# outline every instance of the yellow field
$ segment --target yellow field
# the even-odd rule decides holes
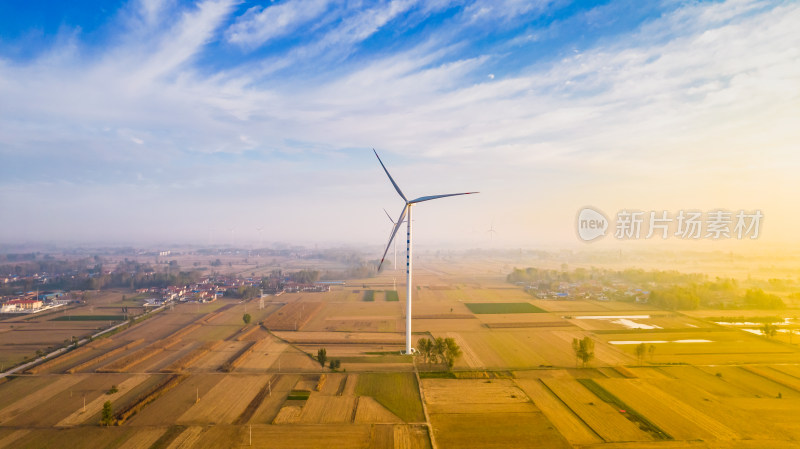
[[[0,447],[206,448],[249,447],[252,426],[252,447],[287,448],[316,447],[418,449],[456,447],[510,447],[598,449],[683,448],[721,449],[798,447],[800,436],[800,346],[703,321],[705,317],[726,315],[725,311],[672,312],[630,303],[583,300],[539,300],[515,286],[503,282],[503,269],[460,260],[442,266],[423,261],[415,291],[413,337],[453,337],[463,352],[451,373],[429,372],[438,368],[404,355],[405,290],[398,282],[399,302],[386,302],[384,292],[400,274],[389,271],[324,293],[298,293],[266,297],[266,307],[258,309],[258,299],[246,302],[224,298],[212,304],[181,304],[118,333],[0,383]],[[172,376],[161,372],[179,372],[180,382],[140,408],[121,425],[103,429],[98,424],[103,403],[110,400],[115,412],[122,411]],[[530,313],[473,314],[464,304],[472,302],[490,303],[527,302],[550,312]],[[572,339],[585,337],[595,341],[595,357],[581,368],[573,352]],[[627,329],[625,321],[581,319],[588,316],[648,316],[631,320],[656,329]],[[320,366],[314,358],[321,347],[327,350],[328,360],[342,360],[339,371]],[[634,354],[637,342],[658,341],[655,352],[640,360]],[[221,372],[222,365],[241,353],[232,372]],[[365,289],[375,290],[375,301],[363,301]],[[262,319],[278,330],[268,331],[255,323]],[[247,311],[255,321],[243,327],[242,316]],[[11,334],[10,328],[0,328],[0,340]],[[97,367],[125,372],[98,374]],[[297,397],[298,390],[310,392],[307,401]],[[779,312],[792,318],[796,308]],[[73,373],[56,374],[72,366]],[[113,384],[119,392],[106,394]]]
[[[61,393],[76,384],[87,378],[83,375],[66,375],[64,376],[53,376],[49,378],[49,383],[41,387],[12,403],[3,406],[0,410],[0,425],[23,413],[47,401],[57,394]],[[4,390],[10,387],[14,388],[11,382],[4,385]]]
[[[594,431],[558,398],[538,379],[520,379],[515,381],[519,386],[565,438],[570,444],[588,444],[599,443],[603,441]]]
[[[650,441],[654,438],[623,416],[623,412],[611,406],[596,396],[575,380],[569,379],[543,379],[542,382],[595,432],[606,441],[613,442],[636,441]]]
[[[207,393],[202,396],[199,401],[186,412],[178,418],[177,422],[186,424],[203,422],[224,423],[231,423],[242,413],[249,402],[261,388],[267,380],[264,376],[246,375],[238,375],[234,376],[226,376]],[[231,395],[235,395],[235,400],[231,400]]]
[[[735,431],[703,413],[669,395],[646,381],[635,379],[598,379],[597,382],[608,391],[616,396],[629,406],[643,414],[652,422],[672,437],[679,440],[688,440],[698,438],[705,440],[711,439],[718,440],[733,440],[739,437]]]
[[[150,376],[144,375],[135,375],[116,385],[118,391],[115,393],[102,395],[88,403],[57,423],[55,427],[65,427],[77,425],[82,423],[102,410],[103,404],[107,401],[113,402],[144,381]]]

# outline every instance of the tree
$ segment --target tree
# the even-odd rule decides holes
[[[112,425],[114,419],[112,405],[111,401],[106,401],[103,406],[102,412],[101,425],[108,426]]]
[[[594,342],[590,337],[585,337],[581,339],[574,338],[572,345],[577,359],[581,360],[584,367],[594,356]]]
[[[425,363],[429,363],[431,358],[433,348],[431,340],[427,338],[423,337],[418,340],[417,345],[417,350],[422,356],[425,362]]]
[[[760,330],[764,335],[769,337],[773,337],[776,335],[777,331],[777,326],[773,324],[769,323],[764,323]]]
[[[327,360],[327,352],[325,348],[320,348],[317,355],[317,359],[321,366],[323,369]]]
[[[446,353],[447,347],[445,341],[442,337],[437,337],[433,343],[433,349],[434,355],[439,363],[446,363]]]
[[[652,362],[655,350],[656,350],[656,346],[654,344],[650,344],[648,350],[651,362]]]
[[[246,313],[243,316],[243,321],[245,325],[249,324],[250,323],[252,318],[250,314]]]
[[[452,369],[454,363],[462,354],[460,348],[456,342],[453,338],[447,338],[444,340],[446,348],[445,353],[445,357],[448,369]]]
[[[645,356],[645,354],[647,350],[646,345],[645,343],[639,343],[641,344],[637,345],[635,349],[636,355],[640,365],[641,365]]]
[[[767,309],[780,309],[785,308],[785,304],[781,298],[776,295],[765,293],[761,288],[756,288],[747,290],[744,299],[745,305],[750,308]]]

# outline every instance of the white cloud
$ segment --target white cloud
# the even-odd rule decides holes
[[[294,0],[266,7],[254,6],[241,16],[226,30],[225,35],[228,42],[241,45],[250,48],[260,46],[273,39],[284,36],[296,30],[301,26],[316,18],[328,10],[330,2],[329,0]]]
[[[207,159],[229,155],[268,158],[275,153],[320,153],[375,146],[391,159],[393,153],[407,154],[425,162],[396,175],[422,194],[483,185],[492,187],[499,208],[517,210],[496,192],[519,192],[526,197],[545,190],[555,206],[568,207],[578,194],[572,177],[605,182],[588,192],[658,197],[661,193],[656,186],[641,188],[641,177],[672,184],[662,189],[690,197],[707,183],[719,183],[718,191],[745,193],[732,177],[746,174],[750,183],[780,192],[798,190],[789,175],[799,167],[795,146],[800,137],[796,124],[800,118],[800,5],[743,2],[687,5],[619,38],[548,65],[539,64],[515,73],[498,74],[493,55],[468,51],[448,40],[449,32],[434,33],[412,48],[402,47],[377,57],[348,61],[345,56],[392,21],[415,8],[415,2],[393,2],[343,15],[339,23],[321,32],[320,39],[271,57],[267,65],[279,58],[287,69],[319,60],[319,73],[263,79],[264,71],[208,72],[194,63],[207,44],[219,38],[220,27],[229,19],[234,5],[228,1],[209,1],[169,19],[152,20],[168,27],[143,25],[99,56],[87,56],[71,41],[32,62],[0,62],[0,156],[11,163],[32,156],[76,164],[57,175],[83,185],[68,191],[80,196],[93,183],[122,183],[126,176],[110,176],[111,168],[146,174],[147,194],[159,199],[162,188],[205,192],[204,202],[218,194],[226,208],[239,189],[290,203],[289,195],[329,195],[333,205],[340,197],[319,190],[353,187],[365,174],[342,169],[327,177],[290,162],[275,167],[275,161],[239,160],[221,169]],[[0,184],[0,200],[18,196],[9,184]],[[24,207],[32,192],[9,204],[12,211]],[[283,21],[287,33],[305,19],[296,18]],[[321,61],[332,57],[341,62],[330,66]],[[162,15],[173,8],[153,8]],[[676,184],[676,174],[688,179]],[[383,182],[376,170],[374,182]]]

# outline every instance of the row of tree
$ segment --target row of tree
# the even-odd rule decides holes
[[[319,348],[317,355],[317,360],[320,364],[324,369],[326,361],[328,361],[326,348]],[[338,359],[331,359],[329,362],[329,367],[332,371],[339,369],[341,365],[341,361]]]
[[[417,351],[423,359],[425,363],[436,363],[445,364],[451,370],[455,362],[462,354],[461,349],[453,338],[446,338],[438,337],[433,340],[423,337],[418,340],[417,345]]]

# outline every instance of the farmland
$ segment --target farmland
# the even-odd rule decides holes
[[[442,364],[403,354],[406,293],[390,273],[334,287],[330,292],[288,293],[248,301],[223,297],[210,304],[180,303],[108,336],[88,341],[56,357],[0,381],[0,447],[66,447],[237,447],[249,445],[256,447],[431,448],[468,447],[598,448],[671,448],[796,447],[800,437],[796,417],[800,412],[800,335],[791,343],[788,335],[764,336],[712,320],[724,316],[767,317],[766,311],[662,310],[643,303],[576,299],[540,299],[504,281],[499,268],[468,261],[454,263],[422,259],[415,292],[413,338],[452,338],[462,351],[451,372],[442,372]],[[120,316],[120,307],[135,304],[118,292],[100,294],[73,310],[0,324],[2,359],[11,360],[28,351],[92,333]],[[573,340],[588,338],[594,342],[593,357],[584,363],[574,353]],[[118,425],[100,427],[101,409],[109,401]],[[790,326],[797,310],[790,308],[775,313]],[[328,362],[323,368],[316,357],[325,348]],[[242,322],[245,312],[253,317],[249,325]],[[653,349],[637,355],[640,344]],[[328,363],[341,362],[335,371]]]
[[[540,313],[545,311],[529,303],[519,302],[521,303],[468,303],[464,304],[475,314],[507,314],[530,313]]]

